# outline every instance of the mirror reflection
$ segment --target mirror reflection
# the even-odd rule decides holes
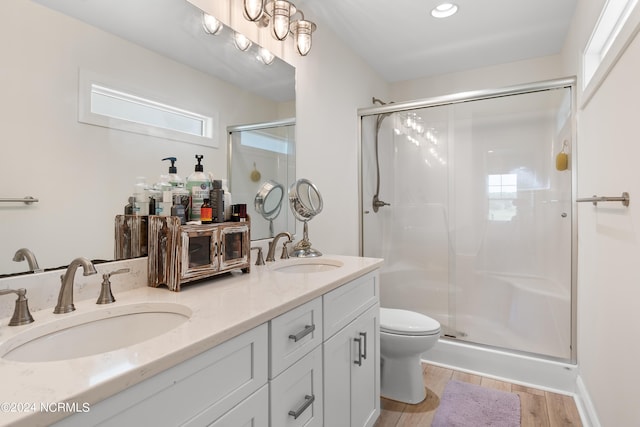
[[[33,270],[27,261],[12,261],[19,248],[29,249],[43,269],[64,266],[78,256],[106,260],[114,258],[114,217],[121,214],[135,190],[136,178],[142,176],[149,185],[156,183],[169,167],[162,158],[175,157],[178,174],[184,178],[194,172],[195,154],[203,155],[204,170],[216,179],[227,178],[227,127],[243,123],[265,123],[295,116],[295,69],[277,58],[269,67],[256,59],[256,45],[246,52],[240,52],[231,41],[232,30],[225,27],[216,37],[203,31],[201,11],[188,2],[179,0],[37,0],[0,2],[0,15],[4,18],[0,33],[4,40],[14,40],[3,48],[2,108],[3,137],[8,148],[3,154],[3,179],[0,183],[0,198],[35,197],[38,203],[0,203],[0,232],[3,242],[0,252],[0,274],[18,273]],[[83,107],[82,76],[93,82],[210,118],[212,127],[208,140],[185,142],[171,135],[110,127],[109,121],[99,124],[80,121]],[[233,202],[252,206],[257,189],[250,195],[233,194]],[[256,163],[258,168],[269,169],[266,164]]]
[[[251,218],[251,236],[253,240],[269,238],[282,231],[295,232],[295,222],[287,209],[281,209],[286,188],[295,180],[295,119],[290,119],[275,122],[229,127],[229,142],[230,164],[229,168],[230,188],[235,203],[236,195],[244,200],[251,199],[251,203],[247,204]]]

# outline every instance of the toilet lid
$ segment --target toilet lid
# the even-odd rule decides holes
[[[380,308],[380,331],[405,335],[432,335],[440,332],[440,323],[432,318],[416,312],[400,309]]]

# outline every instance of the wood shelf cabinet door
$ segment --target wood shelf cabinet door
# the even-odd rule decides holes
[[[356,427],[373,426],[380,412],[379,390],[380,386],[379,341],[379,305],[377,303],[329,339],[324,344],[324,385],[325,389],[324,412],[325,425],[335,427]]]
[[[182,284],[215,276],[239,268],[244,272],[250,272],[250,222],[232,222],[209,224],[191,224],[181,225],[178,217],[169,217],[149,216],[149,255],[148,260],[149,286],[155,287],[165,284],[171,291],[179,291]]]

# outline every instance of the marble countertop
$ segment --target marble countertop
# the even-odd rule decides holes
[[[249,274],[234,273],[194,284],[186,284],[180,292],[172,292],[164,288],[142,287],[115,294],[116,302],[108,305],[96,305],[94,300],[75,301],[76,311],[66,314],[53,314],[50,308],[32,313],[36,321],[28,326],[7,327],[8,319],[2,319],[0,326],[0,346],[13,337],[40,325],[98,310],[109,310],[126,305],[145,303],[171,303],[184,305],[192,311],[191,317],[183,324],[159,336],[129,347],[101,354],[62,361],[26,363],[0,359],[0,426],[44,426],[70,415],[66,412],[43,413],[38,410],[41,404],[56,404],[62,402],[76,402],[81,406],[98,402],[267,321],[381,266],[382,259],[326,255],[324,259],[338,260],[343,263],[342,267],[327,271],[311,273],[286,273],[273,270],[287,261],[277,261],[266,266],[252,266]]]

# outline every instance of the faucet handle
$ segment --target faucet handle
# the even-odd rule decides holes
[[[292,241],[285,241],[287,242],[283,242],[282,248],[281,259],[289,259],[289,252],[287,246],[290,243],[292,243]]]
[[[28,305],[28,301],[26,297],[26,289],[21,288],[17,290],[9,289],[0,290],[0,295],[5,295],[10,293],[14,293],[18,295],[18,298],[16,299],[14,312],[12,317],[9,322],[9,326],[18,326],[28,324],[34,322],[34,320],[29,310]]]
[[[258,249],[257,250],[257,257],[255,265],[257,266],[261,265],[265,265],[265,262],[263,256],[263,252],[261,247],[252,247],[249,249],[254,250]]]
[[[128,268],[123,268],[107,273],[103,274],[103,281],[101,287],[101,291],[96,304],[107,304],[112,303],[116,301],[112,293],[110,279],[111,275],[128,273],[131,270]]]

